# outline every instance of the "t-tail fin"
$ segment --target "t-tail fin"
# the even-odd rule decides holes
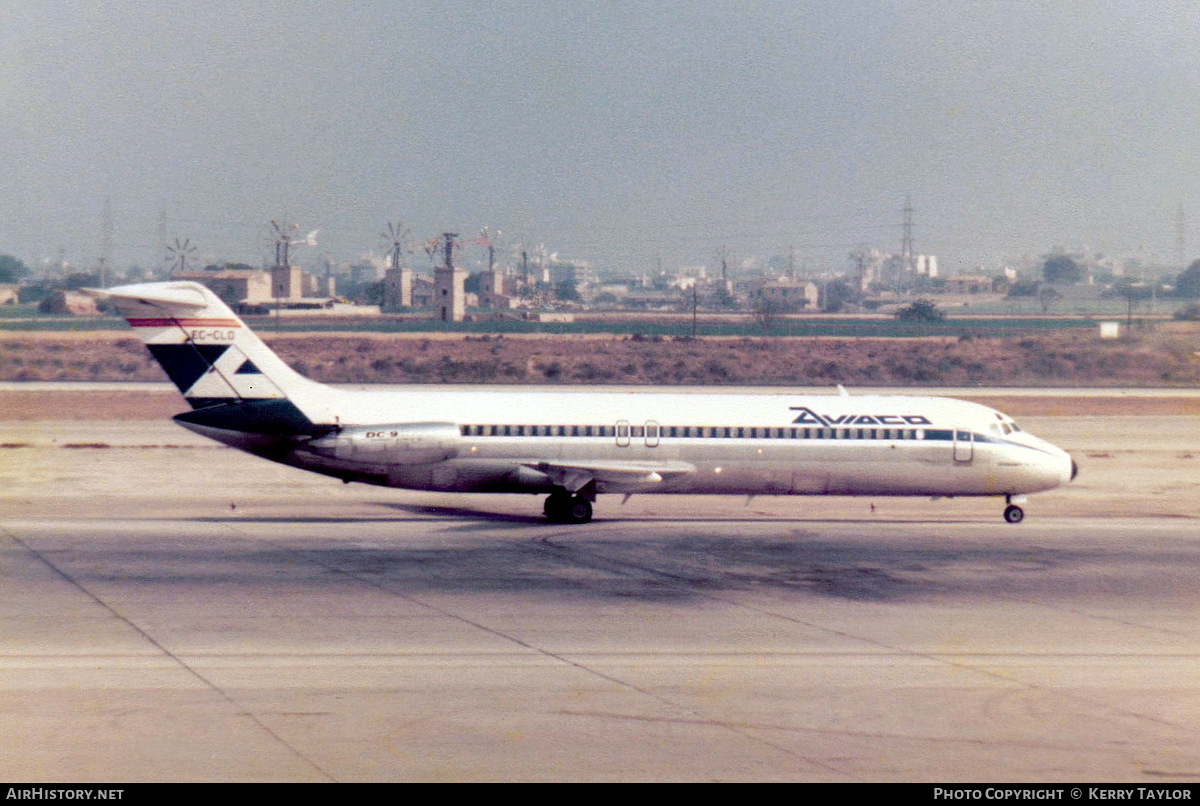
[[[325,387],[299,375],[269,349],[214,292],[199,283],[182,281],[131,285],[87,292],[112,306],[127,320],[193,408],[201,411],[231,404],[254,403],[253,410],[297,409],[299,413],[311,412],[315,407],[311,404]]]

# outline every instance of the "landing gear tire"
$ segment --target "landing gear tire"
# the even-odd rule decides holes
[[[558,523],[568,523],[575,524],[588,522],[592,519],[593,509],[591,502],[585,498],[578,495],[572,496],[560,493],[554,493],[547,498],[544,507],[544,513],[550,521]]]
[[[1024,517],[1024,512],[1022,508],[1016,505],[1008,505],[1004,511],[1004,519],[1011,524],[1016,524],[1021,522]]]
[[[584,523],[588,522],[592,519],[593,509],[591,502],[576,495],[571,501],[567,510],[567,515],[566,522],[573,523]]]
[[[551,522],[564,522],[567,511],[571,503],[571,496],[560,493],[554,493],[547,498],[544,505],[544,514]]]

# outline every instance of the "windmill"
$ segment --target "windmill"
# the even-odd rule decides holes
[[[467,244],[480,246],[487,248],[488,252],[488,272],[493,271],[495,263],[495,252],[497,240],[502,233],[500,230],[493,230],[486,226],[480,229],[480,234],[476,237],[466,241]]]
[[[411,253],[411,249],[404,249],[412,233],[398,220],[395,224],[389,221],[387,225],[387,231],[380,235],[390,247],[390,268],[401,268],[403,252],[407,251]]]
[[[183,274],[187,272],[189,259],[196,253],[197,248],[190,244],[190,238],[185,239],[181,242],[177,236],[173,245],[168,245],[166,249],[166,260],[170,267],[172,274]]]
[[[442,239],[436,236],[425,241],[423,248],[432,263],[436,263],[437,256],[441,249]]]
[[[275,233],[274,239],[275,249],[275,267],[290,267],[289,251],[291,246],[301,245],[310,246],[316,246],[319,229],[314,229],[301,239],[293,239],[293,235],[298,229],[298,225],[278,222],[272,219],[271,223]]]

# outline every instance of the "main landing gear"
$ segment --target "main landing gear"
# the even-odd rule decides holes
[[[1021,522],[1024,517],[1024,510],[1013,501],[1017,500],[1012,496],[1006,496],[1006,501],[1007,505],[1004,511],[1003,517],[1009,524],[1016,524]],[[1019,499],[1023,504],[1023,497]]]
[[[549,520],[556,523],[568,523],[573,524],[586,523],[592,519],[593,509],[591,501],[579,494],[571,495],[564,492],[557,492],[550,495],[546,500],[544,508],[544,513]]]

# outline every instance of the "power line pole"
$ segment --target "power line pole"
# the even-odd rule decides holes
[[[717,251],[717,256],[721,265],[721,279],[724,285],[727,281],[727,266],[730,255],[730,251],[728,247],[722,244]]]
[[[110,196],[105,196],[103,210],[102,237],[102,243],[100,261],[100,283],[102,288],[108,286],[107,277],[107,269],[112,261],[111,255],[113,246],[113,216]]]
[[[698,296],[698,282],[694,281],[692,285],[693,294],[692,329],[692,339],[695,340],[697,336],[697,318]]]
[[[1186,230],[1184,210],[1180,202],[1177,208],[1175,230],[1176,228],[1176,262],[1180,272],[1186,268],[1186,253],[1185,234]]]
[[[165,209],[160,208],[157,231],[158,245],[158,258],[155,268],[151,270],[156,277],[161,274],[163,268],[163,264],[169,260],[168,254],[167,233],[167,217]]]
[[[903,209],[903,228],[901,258],[902,270],[904,274],[902,280],[905,285],[911,276],[914,264],[913,233],[913,209],[910,195],[906,195],[905,205]]]

